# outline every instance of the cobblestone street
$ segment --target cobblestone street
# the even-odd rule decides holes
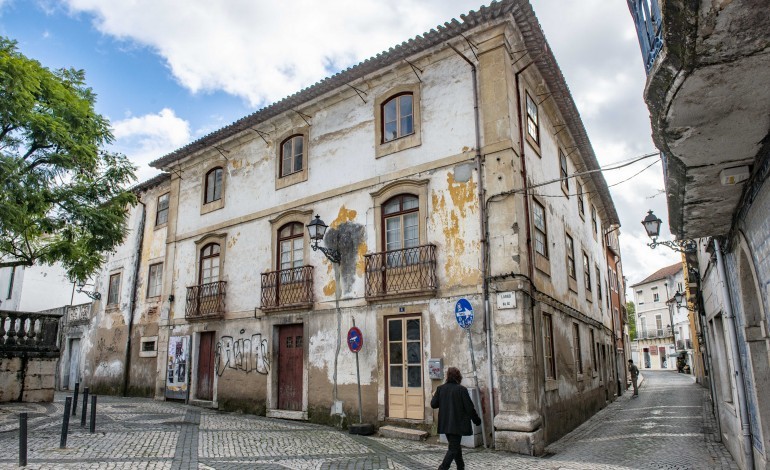
[[[58,449],[65,394],[58,394],[52,404],[3,404],[0,408],[0,447],[4,450],[0,463],[0,468],[17,468],[18,434],[18,411],[29,412],[28,469],[62,468],[213,469],[247,468],[256,469],[436,469],[445,451],[445,445],[371,437],[353,436],[325,426],[207,410],[174,403],[150,400],[99,396],[96,434],[80,427],[80,414],[71,420],[67,449]],[[645,377],[637,400],[627,393],[596,415],[591,420],[548,448],[546,458],[536,458],[489,450],[465,450],[466,466],[471,469],[500,469],[523,468],[550,469],[645,468],[686,469],[737,468],[723,446],[713,441],[710,409],[704,389],[694,383],[691,376],[667,372],[642,372]]]

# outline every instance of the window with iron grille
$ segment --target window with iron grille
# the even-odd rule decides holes
[[[223,179],[223,170],[220,166],[209,171],[206,176],[205,190],[204,203],[207,204],[221,199],[222,195]]]
[[[533,139],[536,144],[539,144],[539,125],[538,106],[528,93],[526,93],[526,101],[527,123],[527,134]]]
[[[158,263],[150,266],[148,276],[148,284],[147,297],[156,297],[161,295],[162,285],[162,271],[163,263]]]
[[[545,257],[548,258],[547,232],[547,228],[545,212],[543,205],[536,201],[533,201],[533,215],[535,231],[535,251]]]
[[[107,299],[107,305],[116,305],[119,303],[120,285],[121,276],[119,272],[114,274],[110,275],[109,282],[108,294]]]
[[[157,204],[156,217],[155,226],[166,224],[168,219],[169,203],[169,192],[158,197]]]
[[[300,171],[303,169],[305,149],[305,140],[304,136],[300,134],[296,134],[289,137],[281,143],[280,176],[283,177]]]
[[[551,379],[555,379],[555,367],[553,333],[552,316],[549,314],[543,314],[543,337],[545,370],[546,378]]]
[[[391,98],[382,104],[382,142],[385,143],[414,133],[414,101],[412,93],[404,93]]]

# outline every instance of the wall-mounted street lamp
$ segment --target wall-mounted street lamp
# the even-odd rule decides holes
[[[315,251],[321,251],[333,264],[340,264],[340,254],[338,250],[321,246],[320,244],[323,240],[328,226],[321,220],[319,215],[316,215],[314,219],[306,226],[308,231],[311,242],[311,248]]]
[[[676,303],[677,307],[681,308],[685,308],[690,311],[696,312],[698,310],[694,308],[689,306],[686,301],[684,294],[678,291],[674,294],[674,300]]]
[[[675,251],[688,253],[695,252],[697,248],[697,244],[696,241],[690,239],[669,241],[658,241],[657,239],[660,233],[660,229],[662,222],[658,217],[654,215],[652,210],[649,210],[647,215],[642,222],[647,234],[652,240],[652,242],[647,244],[650,248],[654,249],[659,245],[666,246]]]
[[[77,288],[76,292],[81,293],[93,300],[97,300],[101,299],[101,295],[99,292],[93,291],[88,291],[84,290],[84,287],[89,284],[86,284],[86,283],[82,281],[78,281],[77,284]]]

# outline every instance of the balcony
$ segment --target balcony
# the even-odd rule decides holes
[[[758,169],[766,152],[763,143],[770,133],[767,111],[770,107],[770,88],[756,84],[765,83],[770,64],[770,54],[767,50],[767,32],[770,28],[770,18],[765,6],[746,0],[715,2],[709,0],[627,0],[635,24],[645,69],[648,75],[644,96],[650,113],[654,143],[663,152],[664,173],[671,233],[681,239],[723,235],[730,231],[737,207],[746,206],[742,201],[751,201],[765,179]]]
[[[637,339],[655,339],[672,337],[670,330],[666,328],[661,329],[655,329],[637,332]]]
[[[225,311],[226,281],[218,281],[216,282],[193,286],[187,288],[187,294],[185,314],[185,318],[189,321],[216,319],[222,318]]]
[[[435,295],[437,287],[436,268],[436,245],[429,244],[420,246],[365,255],[366,288],[365,293],[367,300],[375,300],[383,298]]]
[[[61,314],[6,311],[0,311],[0,352],[9,357],[59,357],[59,349],[57,345],[57,338]]]
[[[312,309],[314,299],[313,292],[313,266],[303,266],[302,267],[286,269],[268,272],[261,275],[261,310],[268,312],[273,311],[299,309]]]

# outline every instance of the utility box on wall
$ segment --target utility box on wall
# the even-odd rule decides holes
[[[443,358],[430,358],[428,361],[429,376],[431,380],[443,380],[444,378]]]

